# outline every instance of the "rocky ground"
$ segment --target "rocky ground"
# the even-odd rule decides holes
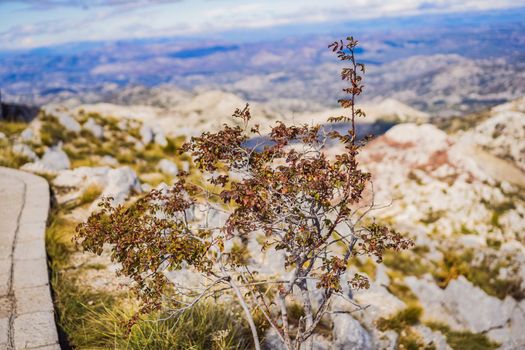
[[[361,164],[373,174],[374,182],[367,195],[380,207],[373,215],[415,239],[416,248],[401,254],[388,254],[381,265],[367,259],[355,259],[348,273],[358,270],[367,274],[373,282],[370,289],[355,293],[354,300],[368,308],[358,313],[332,315],[330,330],[316,337],[316,348],[352,349],[451,349],[520,349],[525,347],[525,221],[525,101],[521,99],[491,109],[485,113],[482,121],[449,133],[431,124],[414,124],[428,121],[429,116],[389,100],[373,113],[381,120],[389,117],[402,122],[368,144],[361,155]],[[165,114],[166,108],[157,106],[84,105],[74,108],[47,105],[32,123],[23,127],[2,125],[0,163],[45,175],[52,185],[59,208],[67,208],[66,219],[76,222],[83,220],[95,209],[97,200],[105,196],[113,197],[115,203],[124,203],[163,183],[170,184],[181,170],[192,172],[191,160],[180,156],[175,152],[187,135],[213,129],[228,117],[235,107],[243,107],[243,103],[232,95],[227,97],[219,92],[196,96],[186,96],[169,108],[172,113]],[[67,272],[76,271],[79,285],[111,293],[119,293],[122,280],[114,278],[115,265],[111,264],[107,255],[96,257],[75,252]],[[268,106],[260,105],[253,110],[267,122],[278,118]],[[318,120],[319,115],[295,115],[293,121]],[[254,245],[252,255],[260,263],[272,261],[258,252]],[[272,347],[271,333],[267,341]],[[336,146],[327,153],[338,151]],[[334,307],[345,307],[335,302]]]

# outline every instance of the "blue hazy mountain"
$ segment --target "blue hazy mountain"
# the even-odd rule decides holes
[[[508,100],[525,94],[525,23],[525,7],[516,9],[485,12],[391,18],[284,26],[260,29],[240,30],[210,34],[210,38],[204,37],[170,37],[100,42],[81,42],[34,49],[0,52],[0,87],[6,99],[22,103],[38,104],[74,96],[80,100],[101,101],[110,99],[114,91],[130,86],[154,87],[163,84],[172,84],[186,89],[203,88],[218,88],[238,94],[247,99],[258,101],[267,101],[279,98],[311,101],[321,105],[332,106],[333,97],[340,89],[334,75],[339,68],[336,58],[327,50],[327,44],[336,39],[352,34],[362,42],[359,58],[368,65],[365,99],[393,97],[427,111],[438,113],[452,114],[456,111],[471,111]]]

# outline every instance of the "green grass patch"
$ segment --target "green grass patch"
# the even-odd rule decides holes
[[[423,310],[419,305],[414,304],[408,306],[394,315],[388,318],[382,318],[378,319],[376,324],[379,330],[383,331],[390,330],[394,330],[399,332],[408,327],[419,323]]]
[[[426,215],[426,216],[419,221],[422,223],[428,225],[436,222],[444,215],[444,211],[436,211],[430,210]]]
[[[40,130],[40,137],[43,144],[50,147],[55,145],[60,142],[66,143],[72,141],[75,137],[75,133],[67,131],[63,126],[59,124],[57,120],[53,117],[47,116],[49,117],[42,118],[42,122]]]
[[[480,288],[486,293],[503,300],[508,294],[518,300],[525,299],[525,292],[521,288],[521,280],[517,279],[502,280],[497,278],[499,269],[503,264],[491,264],[493,257],[486,256],[480,264],[476,266],[471,265],[474,258],[474,253],[471,248],[460,253],[448,250],[443,252],[444,256],[443,259],[436,269],[432,271],[433,276],[437,283],[441,288],[445,288],[451,280],[455,279],[461,274],[474,285]]]
[[[493,342],[484,334],[478,334],[466,331],[454,331],[450,329],[450,327],[444,324],[435,322],[428,322],[426,325],[435,331],[439,331],[446,337],[448,345],[455,350],[488,350],[497,349],[500,345],[500,344]]]
[[[28,124],[24,122],[12,121],[0,121],[0,132],[4,133],[8,138],[10,138],[19,134],[25,129],[27,128]]]
[[[417,255],[410,252],[393,252],[389,251],[384,254],[383,259],[383,263],[388,267],[393,270],[401,272],[405,275],[408,275],[420,277],[431,270],[431,267],[424,263],[421,257]]]
[[[79,199],[79,205],[83,205],[86,204],[91,203],[96,199],[102,194],[102,188],[99,186],[94,184],[87,187],[80,196]]]
[[[400,278],[396,278],[391,281],[390,285],[386,287],[388,291],[403,301],[408,304],[414,304],[418,302],[418,298],[405,283],[400,282]]]
[[[12,148],[6,140],[0,140],[0,166],[11,168],[20,168],[24,164],[30,161],[28,158],[12,151]]]
[[[359,271],[367,274],[371,279],[375,279],[376,277],[377,264],[371,259],[367,257],[363,262],[363,258],[353,257],[355,258],[350,259],[349,264],[349,266],[355,266]]]
[[[399,335],[397,347],[398,350],[436,350],[435,344],[424,344],[424,342],[418,334],[412,330],[407,328],[402,331]]]

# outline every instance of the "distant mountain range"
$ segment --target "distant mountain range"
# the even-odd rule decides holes
[[[200,92],[213,89],[233,93],[247,100],[272,103],[275,107],[298,112],[314,112],[336,107],[336,101],[342,86],[338,81],[341,66],[325,46],[333,40],[352,33],[363,43],[358,57],[367,64],[364,100],[374,102],[390,97],[428,113],[445,116],[474,112],[525,95],[525,13],[525,8],[500,11],[367,20],[315,25],[299,28],[277,28],[265,34],[263,30],[251,30],[241,35],[235,32],[212,36],[216,39],[190,38],[165,38],[70,44],[26,51],[0,52],[0,88],[6,101],[37,105],[68,100],[72,103],[118,102],[123,88],[137,86],[147,90],[162,85]]]

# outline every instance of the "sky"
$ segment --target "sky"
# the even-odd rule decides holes
[[[525,6],[525,0],[343,0],[150,0],[0,0],[0,50],[9,50],[35,48],[67,43],[158,37],[191,36],[219,33],[224,31],[275,27],[281,25],[319,23],[357,19],[420,15],[440,13],[491,10]]]

